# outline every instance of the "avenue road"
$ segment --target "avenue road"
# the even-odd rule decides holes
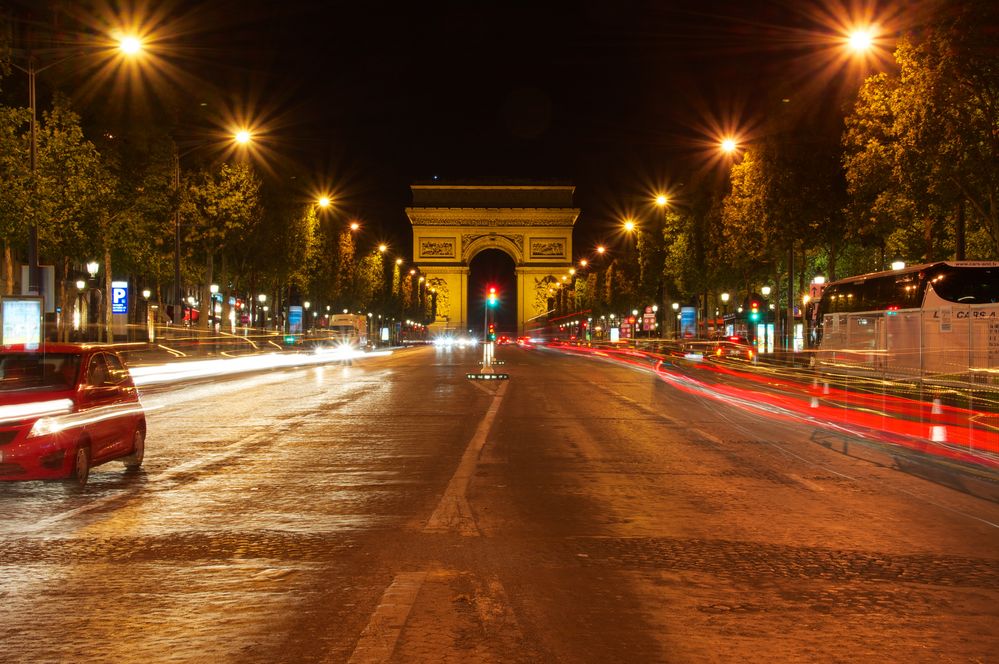
[[[999,504],[818,445],[806,425],[775,421],[679,390],[647,371],[552,350],[503,346],[497,352],[510,381],[470,381],[465,374],[478,370],[479,350],[422,347],[355,362],[175,386],[145,393],[149,431],[143,471],[127,475],[118,463],[97,468],[83,493],[57,483],[0,484],[0,662],[411,662],[994,661],[999,645]]]

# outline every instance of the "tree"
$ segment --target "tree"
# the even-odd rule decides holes
[[[773,272],[775,264],[772,236],[772,226],[767,203],[767,182],[763,163],[753,151],[746,151],[741,162],[731,168],[731,190],[724,200],[722,211],[722,252],[733,272],[737,274],[747,291],[756,283]]]
[[[35,172],[29,175],[30,198],[26,203],[25,212],[31,223],[37,226],[40,251],[56,263],[56,281],[59,291],[57,298],[63,312],[71,309],[70,297],[66,286],[71,277],[72,261],[82,262],[88,258],[99,258],[104,266],[103,328],[107,338],[111,338],[111,308],[108,295],[111,287],[111,250],[117,236],[116,222],[120,222],[122,210],[113,194],[116,186],[114,174],[109,171],[96,147],[84,137],[79,116],[71,110],[68,98],[57,95],[50,110],[44,113],[37,131],[37,163]],[[63,339],[68,339],[69,316],[63,316],[60,334]]]
[[[185,179],[183,213],[188,221],[188,244],[197,250],[205,268],[201,282],[201,302],[210,303],[209,285],[214,281],[215,258],[221,254],[228,254],[260,219],[260,194],[261,182],[249,165],[223,163],[214,168],[193,173]],[[207,326],[209,316],[201,316],[202,323]]]
[[[337,241],[334,267],[332,296],[337,303],[337,307],[353,308],[357,305],[355,251],[354,234],[349,225],[344,225],[340,230]]]
[[[965,255],[965,209],[969,210],[967,237],[976,237],[975,248],[985,245],[976,236],[988,237],[986,258],[999,253],[999,138],[999,70],[988,26],[999,24],[999,8],[988,0],[942,1],[937,12],[922,34],[904,36],[895,52],[898,73],[881,74],[865,82],[844,133],[845,161],[854,220],[866,214],[888,249],[926,260]]]
[[[359,300],[359,306],[363,309],[368,310],[381,307],[384,303],[385,297],[385,265],[382,253],[375,251],[363,257],[357,268],[357,293]]]
[[[0,188],[0,236],[4,241],[4,266],[3,271],[4,293],[8,295],[13,294],[13,248],[22,244],[27,236],[28,219],[24,212],[28,207],[30,198],[28,168],[29,162],[27,133],[25,129],[30,119],[30,112],[26,109],[0,106],[0,180],[3,184]]]

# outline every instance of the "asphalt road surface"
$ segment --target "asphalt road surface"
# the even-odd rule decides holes
[[[830,661],[985,662],[999,659],[999,504],[817,445],[807,426],[774,420],[677,389],[649,372],[597,360],[508,345],[497,350],[510,381],[470,381],[481,351],[425,347],[357,362],[173,387],[145,394],[149,430],[144,470],[127,475],[117,463],[95,469],[84,493],[54,482],[0,484],[0,662],[579,662]]]

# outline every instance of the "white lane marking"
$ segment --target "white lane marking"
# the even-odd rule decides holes
[[[418,594],[427,576],[427,572],[405,572],[396,576],[392,583],[383,594],[378,605],[361,635],[348,662],[352,664],[381,664],[390,660],[401,632],[415,603]]]
[[[479,457],[506,390],[508,383],[502,383],[493,398],[491,404],[464,453],[458,467],[450,481],[440,502],[424,528],[424,532],[440,532],[457,531],[460,535],[471,536],[479,535],[479,531],[466,496],[469,483],[474,474]]]

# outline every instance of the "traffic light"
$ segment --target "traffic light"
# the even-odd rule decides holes
[[[493,307],[497,306],[497,297],[498,299],[497,291],[495,287],[490,287],[488,290],[487,300],[488,306]]]
[[[488,328],[488,341],[495,341],[496,339],[495,325],[493,323],[489,323]]]
[[[752,322],[759,322],[761,317],[760,314],[760,302],[756,300],[751,300],[749,304],[750,304],[749,319]]]

